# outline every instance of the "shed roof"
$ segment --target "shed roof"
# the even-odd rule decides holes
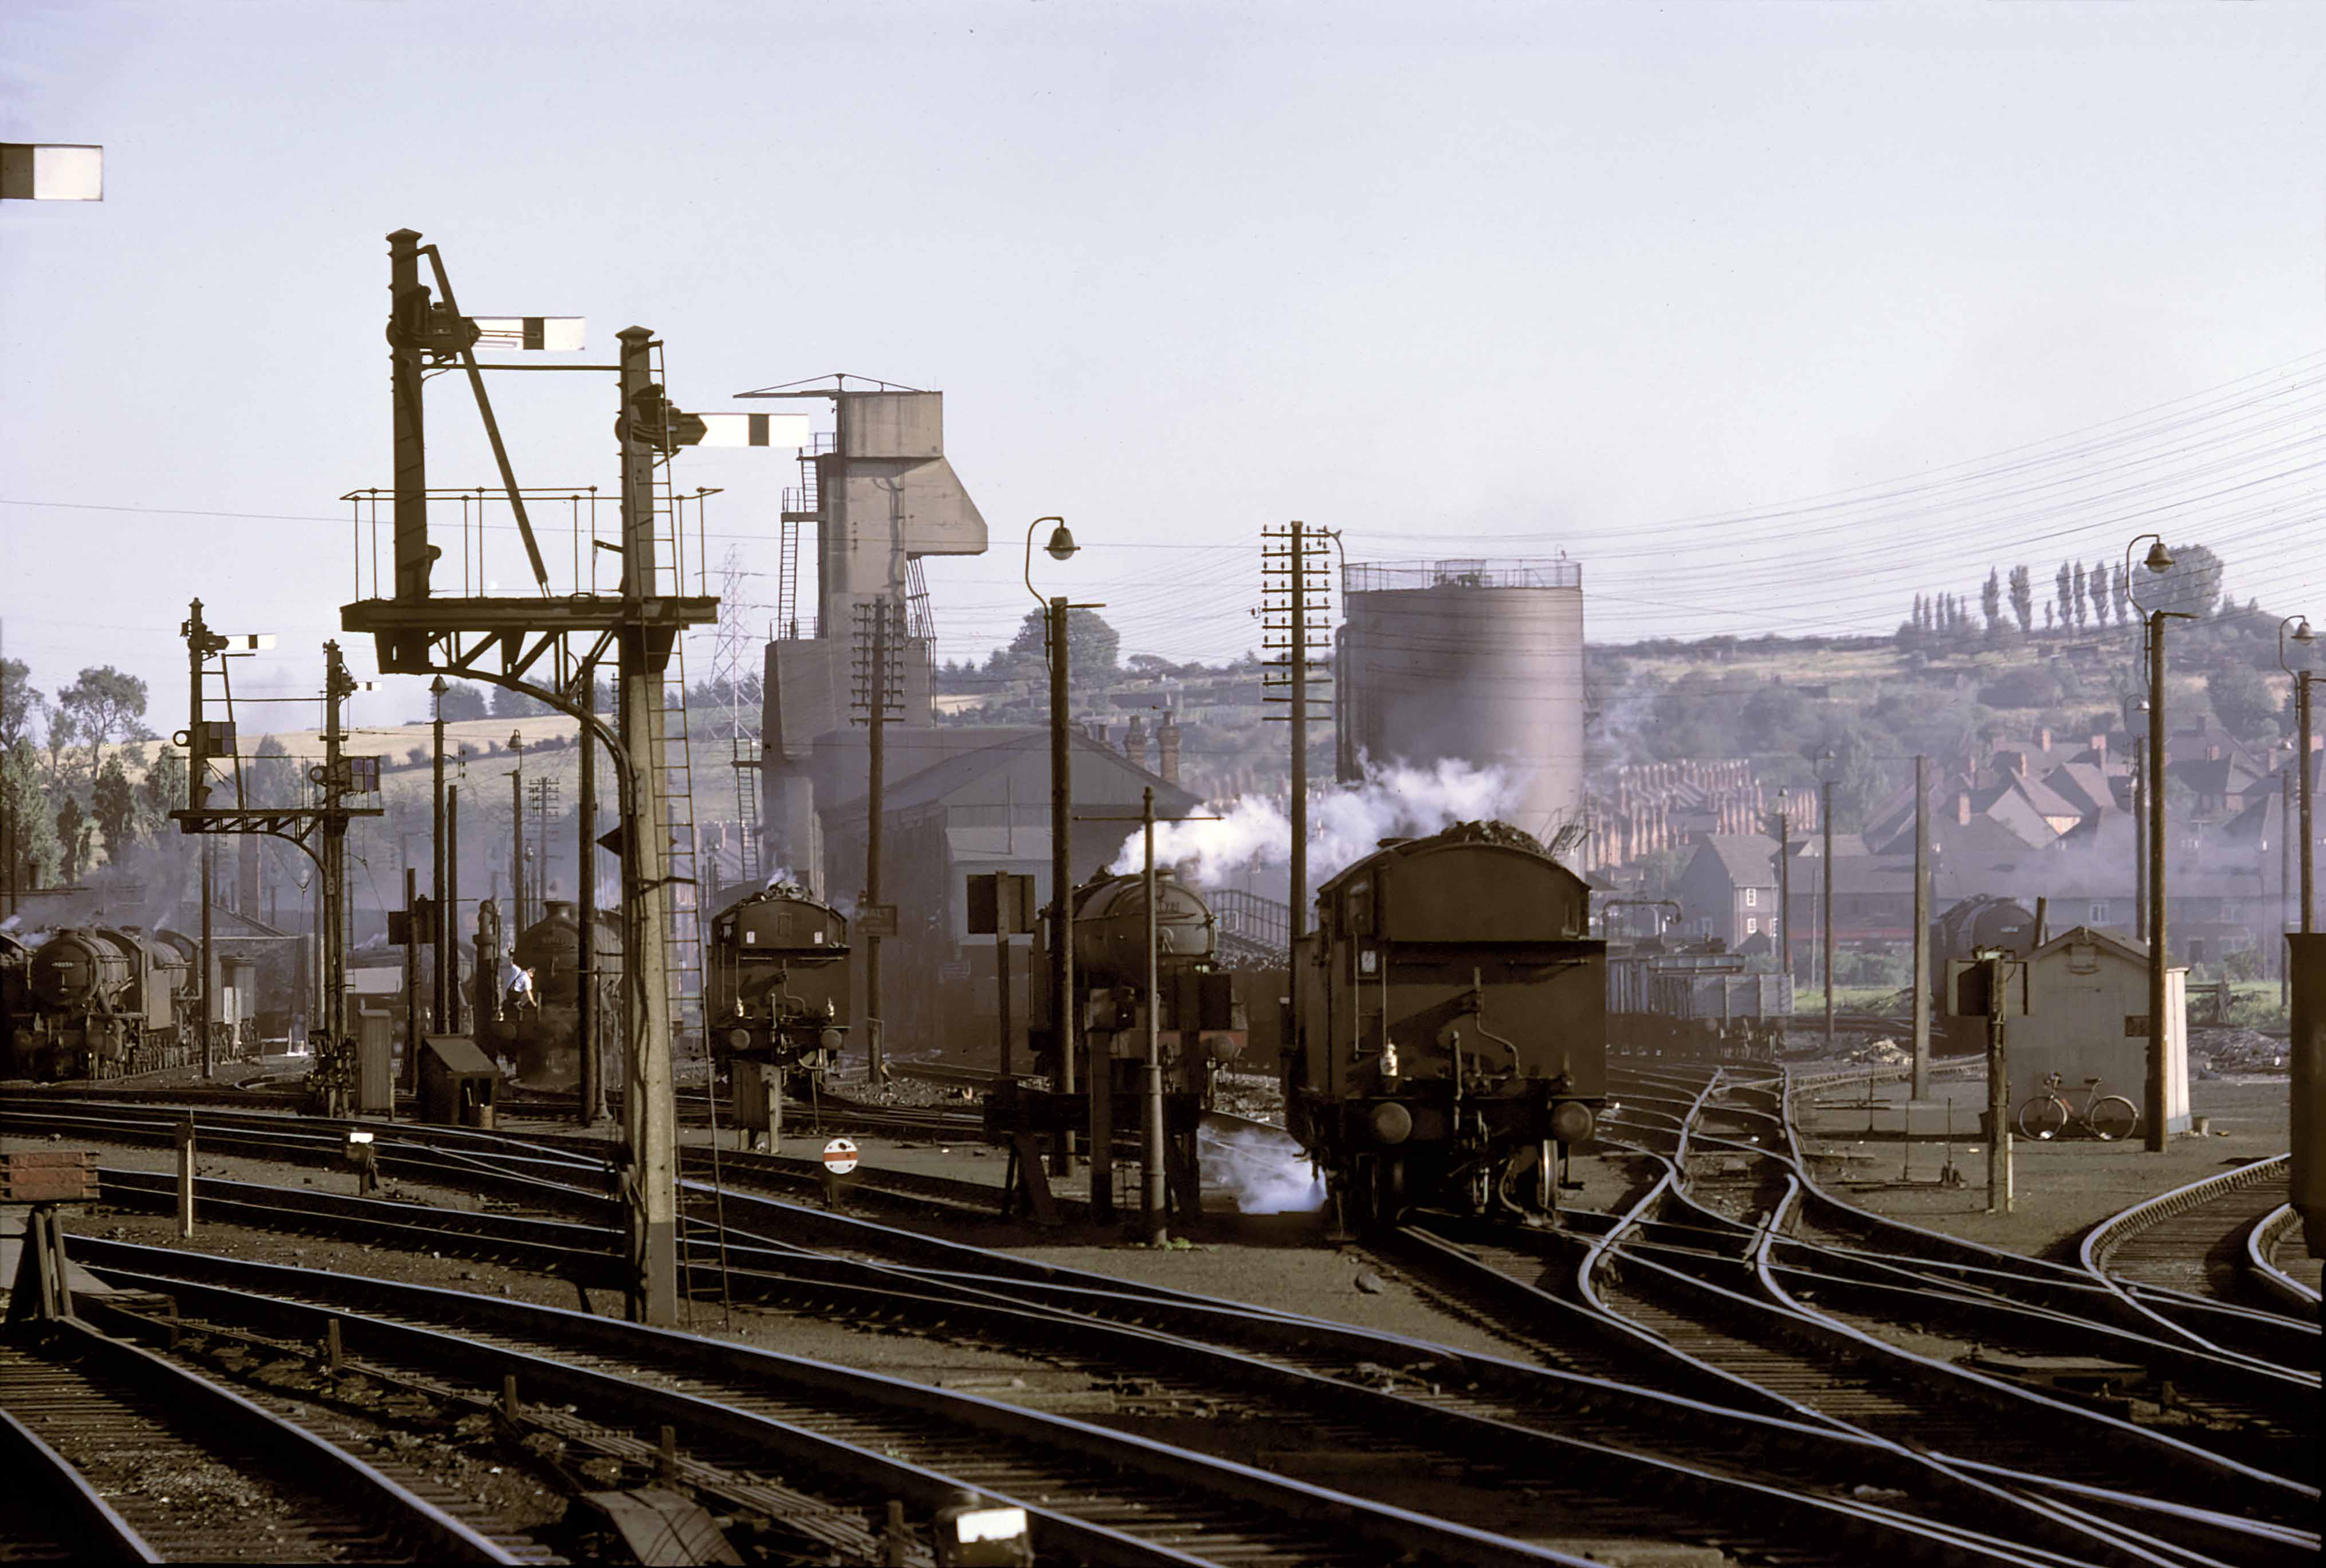
[[[477,1074],[498,1077],[498,1068],[470,1036],[454,1035],[430,1035],[423,1037],[426,1050],[440,1059],[451,1072],[461,1075]]]

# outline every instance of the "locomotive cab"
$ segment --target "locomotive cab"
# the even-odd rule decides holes
[[[1531,1170],[1534,1206],[1555,1206],[1554,1163],[1565,1150],[1590,1139],[1605,1091],[1605,942],[1589,936],[1586,885],[1522,833],[1501,824],[1463,824],[1428,840],[1394,841],[1327,881],[1318,892],[1317,927],[1295,952],[1298,1035],[1287,1062],[1287,1103],[1291,1129],[1326,1168],[1344,1214],[1387,1224],[1409,1202],[1452,1203],[1479,1211],[1522,1207],[1513,1182]]]

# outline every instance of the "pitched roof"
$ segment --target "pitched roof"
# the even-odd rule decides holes
[[[2072,762],[2058,765],[2042,778],[2042,785],[2064,803],[2085,815],[2104,809],[2115,810],[2117,803],[2114,791],[2104,770],[2095,764]]]
[[[944,803],[952,795],[1020,758],[1028,751],[1047,753],[1050,738],[1046,731],[1030,730],[995,744],[946,758],[902,779],[886,784],[883,793],[884,818],[908,816]],[[1155,788],[1158,814],[1178,814],[1198,803],[1198,796],[1132,763],[1121,753],[1079,732],[1069,732],[1069,741],[1078,757],[1105,759],[1111,765]],[[860,821],[866,813],[866,797],[860,795],[836,809],[837,819]]]
[[[2032,960],[2060,951],[2079,942],[2090,943],[2145,967],[2149,960],[2149,943],[2126,935],[2112,929],[2078,925],[2061,932],[2033,951],[2029,956]]]
[[[1696,860],[1709,852],[1734,886],[1775,886],[1777,883],[1774,861],[1777,846],[1775,839],[1761,834],[1706,834],[1700,840]]]

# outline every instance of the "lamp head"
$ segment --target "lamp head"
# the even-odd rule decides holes
[[[2176,562],[2160,538],[2154,543],[2145,561],[2145,569],[2151,573],[2161,574],[2171,571]]]
[[[512,750],[522,750],[522,731],[513,730],[510,739],[509,744]]]
[[[2303,617],[2291,635],[2293,641],[2305,644],[2312,643],[2315,639],[2309,622]]]
[[[1052,559],[1063,561],[1076,552],[1079,548],[1065,522],[1061,519],[1053,531],[1045,547],[1046,552]]]

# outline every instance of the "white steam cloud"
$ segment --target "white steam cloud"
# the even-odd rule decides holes
[[[1253,1214],[1315,1211],[1322,1208],[1328,1194],[1323,1175],[1289,1134],[1273,1127],[1207,1117],[1198,1127],[1198,1161],[1203,1182],[1233,1192],[1239,1213]]]
[[[1309,808],[1308,890],[1374,849],[1383,838],[1428,836],[1459,821],[1512,817],[1518,808],[1519,786],[1507,770],[1478,766],[1461,759],[1445,759],[1430,765],[1368,764],[1366,780],[1355,788],[1328,790],[1313,794]],[[1230,886],[1250,868],[1286,867],[1290,858],[1291,825],[1285,805],[1271,798],[1246,796],[1205,809],[1219,812],[1218,820],[1158,824],[1156,858],[1198,887]],[[1137,872],[1144,863],[1143,845],[1134,834],[1110,868],[1116,874]]]

